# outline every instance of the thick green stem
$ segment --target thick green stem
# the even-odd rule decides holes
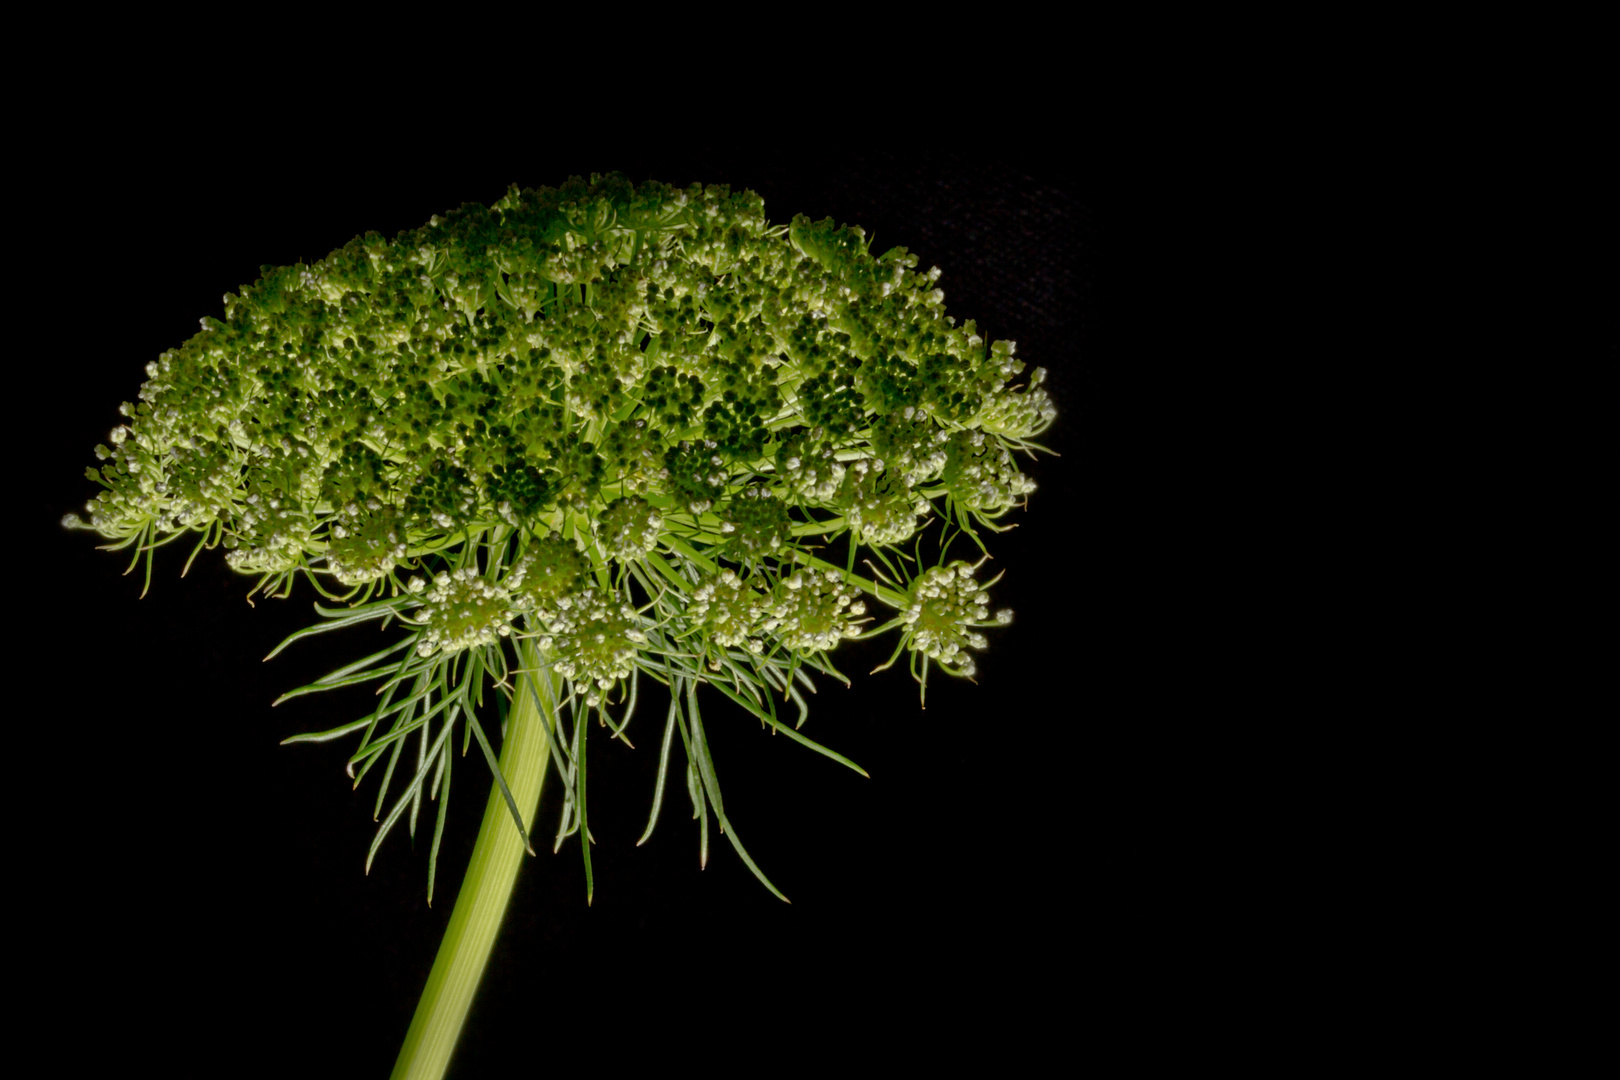
[[[498,785],[493,784],[475,848],[447,930],[392,1074],[393,1080],[439,1080],[444,1075],[500,927],[526,847]],[[554,729],[559,679],[539,663],[536,651],[526,642],[518,651],[530,673],[520,674],[499,757],[499,768],[527,829],[531,831],[548,761],[550,731]],[[531,685],[550,714],[544,716]]]

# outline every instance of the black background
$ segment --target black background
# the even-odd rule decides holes
[[[374,648],[376,630],[315,639],[262,664],[274,644],[314,619],[307,584],[288,601],[243,602],[250,583],[208,552],[179,580],[189,544],[162,549],[145,599],[139,570],[57,523],[95,491],[81,475],[159,353],[182,342],[263,264],[313,260],[369,228],[390,236],[464,202],[491,203],[514,181],[530,187],[617,168],[636,180],[719,183],[758,190],[773,222],[800,212],[864,226],[877,252],[900,243],[942,270],[947,310],[1047,370],[1060,417],[1044,441],[1061,454],[1025,464],[1039,485],[1013,531],[993,538],[994,606],[1015,609],[1014,624],[992,632],[976,683],[934,679],[925,711],[903,666],[869,678],[886,645],[849,645],[834,657],[856,686],[823,685],[805,732],[865,766],[866,780],[715,703],[709,729],[729,814],[756,860],[793,904],[770,897],[717,835],[704,871],[684,794],[673,788],[653,839],[636,848],[650,805],[663,710],[655,689],[630,727],[633,751],[594,732],[590,788],[596,899],[588,908],[577,838],[526,863],[450,1075],[487,1076],[498,1062],[662,1046],[724,1056],[733,1024],[780,1032],[782,1047],[864,1045],[898,1053],[923,1041],[1026,1046],[1075,1024],[1074,984],[1098,957],[1129,952],[1140,925],[1119,923],[1135,858],[1115,838],[1143,808],[1117,798],[1138,763],[1118,757],[1123,693],[1098,613],[1120,586],[1108,543],[1095,374],[1112,362],[1099,282],[1105,278],[1104,163],[1061,125],[1043,138],[896,146],[877,138],[833,146],[813,133],[740,148],[699,132],[656,151],[538,134],[531,144],[443,126],[385,147],[345,137],[238,141],[198,128],[179,102],[168,112],[110,110],[40,169],[30,222],[52,238],[31,276],[58,334],[28,369],[35,490],[20,521],[32,641],[15,676],[44,699],[13,711],[24,741],[12,763],[36,786],[25,851],[48,893],[34,918],[54,957],[38,969],[42,995],[94,1009],[96,1035],[80,1051],[115,1061],[121,1040],[163,1039],[178,1075],[206,1069],[226,1053],[266,1071],[380,1077],[392,1062],[439,943],[483,812],[488,776],[475,755],[459,761],[434,907],[424,904],[429,814],[413,847],[398,830],[364,876],[376,780],[353,792],[341,769],[353,741],[281,748],[279,739],[362,716],[367,688],[270,705],[278,695]],[[556,829],[558,790],[548,781],[537,832]]]

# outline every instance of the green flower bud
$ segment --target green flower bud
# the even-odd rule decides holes
[[[838,501],[851,528],[863,543],[886,545],[902,544],[916,532],[919,519],[930,512],[930,504],[912,491],[905,479],[887,472],[882,461],[877,459],[863,459],[850,464]]]
[[[282,573],[299,565],[302,560],[303,547],[285,534],[272,534],[263,545],[227,551],[226,563],[235,572],[246,574]]]
[[[910,485],[915,486],[937,478],[948,462],[949,433],[942,429],[922,410],[908,406],[876,419],[872,426],[872,446],[875,454],[891,472],[904,476]]]
[[[518,606],[525,608],[550,608],[561,598],[581,591],[586,584],[589,561],[573,544],[553,534],[530,543],[525,552],[514,561],[502,583]]]
[[[948,460],[941,478],[956,500],[967,509],[994,512],[1007,508],[1035,489],[1035,483],[1019,471],[1008,448],[997,438],[982,431],[962,431],[952,438],[948,446]]]
[[[665,458],[669,488],[684,509],[697,515],[709,510],[717,500],[723,497],[729,476],[729,469],[715,442],[705,440],[700,442],[683,441],[666,452]]]
[[[771,488],[751,486],[729,499],[715,511],[723,519],[720,528],[746,556],[762,556],[776,551],[791,538],[792,519],[788,509]]]
[[[1014,390],[1001,390],[987,398],[977,418],[978,426],[984,430],[1016,438],[1028,438],[1039,434],[1051,425],[1056,416],[1056,408],[1047,392],[1040,386],[1046,375],[1045,368],[1036,368],[1031,377],[1028,386]]]
[[[834,499],[845,477],[846,467],[835,459],[833,450],[813,437],[815,432],[795,432],[782,440],[775,459],[776,469],[791,494],[807,502],[816,503],[828,503]]]

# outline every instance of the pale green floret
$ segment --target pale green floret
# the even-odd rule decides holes
[[[609,504],[600,518],[599,534],[603,549],[609,558],[625,562],[641,559],[657,545],[664,520],[660,512],[640,498],[623,498]]]
[[[968,677],[976,672],[975,662],[966,649],[985,649],[989,641],[973,627],[989,625],[988,592],[974,581],[975,567],[959,560],[947,566],[927,568],[912,584],[907,605],[901,610],[901,618],[907,624],[906,647],[933,660],[952,674]],[[1011,622],[1011,610],[1004,610],[995,617],[995,624],[1004,625]]]
[[[788,508],[770,487],[753,486],[745,489],[727,501],[722,512],[725,516],[719,529],[747,556],[767,555],[778,551],[791,537],[792,518]]]
[[[767,607],[768,617],[761,626],[763,630],[775,633],[784,647],[790,650],[810,652],[832,650],[846,638],[858,636],[860,630],[856,622],[865,612],[865,603],[857,599],[859,592],[836,571],[796,570],[793,574],[779,582]]]
[[[372,501],[365,508],[352,503],[345,507],[332,520],[326,555],[328,569],[345,585],[357,585],[382,577],[407,558],[407,547],[404,528],[395,509]]]
[[[978,415],[979,425],[982,429],[1015,438],[1028,438],[1040,434],[1056,419],[1056,408],[1049,395],[1040,385],[1046,377],[1045,368],[1036,368],[1032,374],[1027,387],[999,392],[988,399]]]
[[[763,644],[754,636],[759,630],[759,624],[767,605],[766,597],[750,582],[744,582],[731,568],[722,568],[716,576],[705,581],[692,591],[686,612],[694,627],[719,646],[726,648],[748,647],[753,652],[760,652]]]
[[[930,512],[930,504],[911,489],[904,477],[887,472],[883,461],[876,459],[862,459],[849,466],[838,502],[850,527],[865,544],[902,544],[913,536],[921,519]]]
[[[709,510],[723,497],[730,473],[723,454],[719,453],[719,445],[711,440],[683,441],[667,449],[665,455],[665,473],[671,493],[679,500],[681,506],[692,514],[701,514]]]
[[[289,528],[265,536],[260,545],[250,548],[239,548],[227,551],[225,558],[228,566],[241,573],[280,573],[300,565],[309,539],[307,527],[300,523],[295,523]]]
[[[835,458],[833,448],[814,442],[807,433],[796,432],[783,440],[776,456],[776,469],[791,495],[811,503],[829,503],[835,498],[845,477],[846,467]]]
[[[502,584],[522,607],[553,607],[559,599],[580,591],[585,585],[589,562],[573,544],[552,534],[531,543],[525,552],[510,565]]]
[[[872,429],[872,450],[890,471],[904,477],[909,485],[916,486],[936,479],[947,464],[950,433],[941,428],[922,410],[908,406],[903,409],[875,419]]]
[[[641,620],[633,607],[592,587],[574,596],[560,598],[551,609],[538,613],[545,632],[539,642],[541,649],[551,655],[553,668],[585,691],[586,704],[596,706],[602,699],[601,691],[611,688],[617,680],[628,677],[636,657],[648,644]]]
[[[961,431],[950,440],[948,462],[943,472],[942,481],[961,505],[970,509],[989,512],[1005,510],[1035,490],[1035,483],[1019,471],[1009,449],[998,439],[981,431]]]
[[[516,616],[508,592],[469,569],[464,568],[449,572],[439,572],[424,593],[420,578],[412,580],[411,591],[422,593],[423,605],[412,618],[425,627],[417,646],[418,654],[425,657],[437,652],[451,654],[474,646],[495,644],[501,638],[510,634],[512,621]]]

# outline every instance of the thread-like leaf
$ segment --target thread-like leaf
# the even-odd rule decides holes
[[[441,764],[443,779],[442,793],[430,853],[427,896],[427,904],[431,907],[435,883],[436,865],[450,798],[451,777],[454,754],[442,751],[439,758]]]
[[[730,691],[723,684],[714,684],[716,688],[756,716],[784,734],[821,754],[846,766],[860,774],[869,778],[869,774],[861,767],[846,757],[804,736],[800,732],[777,721]]]
[[[389,612],[381,611],[370,611],[362,614],[350,614],[304,628],[291,634],[273,649],[263,660],[268,661],[278,655],[297,640],[351,626],[385,616]]]
[[[637,846],[642,845],[652,835],[660,810],[667,777],[669,757],[675,729],[675,703],[672,699],[661,746],[659,764],[652,806],[646,830],[637,842]]]
[[[727,837],[745,864],[761,883],[774,895],[786,903],[792,903],[763,873],[746,851],[742,845],[729,821],[721,817],[722,832]]]
[[[710,802],[714,808],[723,833],[724,829],[724,809],[714,768],[702,727],[700,714],[696,696],[697,681],[690,681],[687,690],[688,713],[697,766]]]
[[[517,807],[499,767],[498,761],[476,719],[469,715],[468,722],[481,749],[523,841],[525,848],[531,856],[535,853]]]
[[[427,772],[427,767],[441,751],[451,729],[451,724],[445,724],[433,745],[432,756],[429,756],[417,770],[406,790],[397,801],[387,817],[380,826],[368,852],[366,863],[366,873],[368,874],[377,851],[388,833],[402,814],[406,806],[416,804],[416,796],[420,791]]]
[[[294,735],[281,741],[280,745],[287,745],[295,743],[309,742],[314,743],[332,741],[368,725],[371,721],[371,717],[366,717],[327,731]]]

